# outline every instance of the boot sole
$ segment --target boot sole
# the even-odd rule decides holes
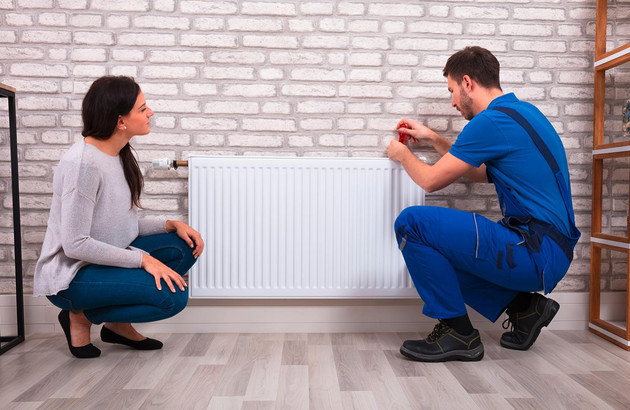
[[[426,362],[464,361],[480,361],[484,355],[484,349],[482,344],[472,350],[462,350],[447,352],[441,354],[431,355],[426,355],[415,352],[404,347],[400,347],[400,353],[404,356],[415,361]]]
[[[506,348],[516,350],[528,350],[537,339],[543,327],[548,326],[558,312],[560,305],[555,301],[551,299],[547,299],[552,303],[547,303],[540,318],[534,325],[533,330],[523,344],[515,344],[502,340],[501,338],[500,345]]]

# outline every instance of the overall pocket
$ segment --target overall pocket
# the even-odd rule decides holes
[[[503,266],[504,254],[505,256],[505,262],[510,269],[517,267],[514,258],[514,254],[515,246],[521,246],[509,241],[506,245],[505,250],[499,249],[497,252],[497,262],[496,267],[500,270]]]

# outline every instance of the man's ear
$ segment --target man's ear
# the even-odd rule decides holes
[[[467,75],[463,75],[461,84],[464,89],[468,92],[470,92],[473,86],[473,80]]]

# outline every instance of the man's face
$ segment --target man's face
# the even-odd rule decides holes
[[[462,115],[466,120],[470,120],[474,117],[473,108],[473,103],[472,99],[468,94],[463,86],[463,82],[459,84],[449,76],[447,78],[448,89],[452,96],[451,105],[457,109]]]

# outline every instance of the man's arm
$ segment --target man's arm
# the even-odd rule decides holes
[[[392,141],[388,150],[388,156],[392,159],[399,161],[412,179],[416,183],[427,192],[433,192],[441,189],[449,185],[460,177],[466,175],[477,175],[479,168],[475,168],[469,164],[446,152],[446,154],[432,166],[425,163],[419,159],[405,146],[397,141]],[[394,143],[399,144],[401,147],[396,147]],[[483,177],[485,178],[485,172]]]
[[[465,177],[474,182],[487,182],[486,168],[483,163],[478,169],[448,153],[451,147],[451,142],[417,121],[404,119],[399,122],[398,127],[403,122],[411,128],[401,128],[397,130],[406,133],[415,141],[421,140],[429,143],[442,157],[435,165],[431,166],[421,161],[404,145],[395,140],[391,140],[388,150],[388,157],[401,163],[411,178],[427,192],[432,192],[444,188],[461,176]]]

